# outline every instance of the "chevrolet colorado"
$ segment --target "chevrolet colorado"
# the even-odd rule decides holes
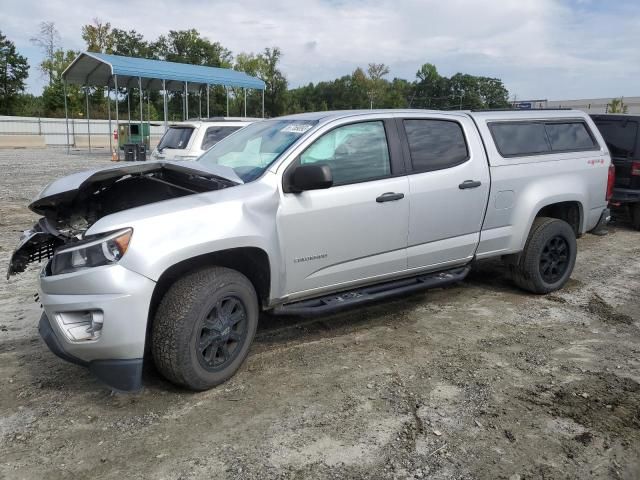
[[[247,356],[262,309],[285,315],[323,313],[392,295],[450,284],[464,279],[473,261],[500,256],[508,265],[516,285],[539,295],[562,288],[570,276],[576,259],[576,238],[607,223],[607,202],[613,183],[610,153],[590,117],[579,111],[527,111],[446,112],[413,110],[372,110],[298,114],[254,123],[224,139],[195,161],[143,163],[78,173],[50,183],[29,206],[43,218],[23,235],[10,263],[8,275],[23,272],[30,262],[47,260],[39,275],[40,300],[44,310],[38,329],[51,350],[60,357],[88,367],[99,378],[117,390],[140,389],[144,353],[149,350],[160,372],[173,383],[195,390],[208,389],[232,377]]]

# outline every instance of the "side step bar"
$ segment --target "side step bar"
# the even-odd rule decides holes
[[[273,313],[277,315],[291,315],[308,316],[332,313],[349,307],[399,295],[427,289],[443,287],[461,281],[466,277],[470,270],[470,266],[466,266],[439,272],[422,275],[406,279],[388,282],[313,299],[286,304],[274,308]]]

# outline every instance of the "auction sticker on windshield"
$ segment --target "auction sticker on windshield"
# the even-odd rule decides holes
[[[291,124],[281,129],[281,132],[288,133],[297,133],[301,134],[312,128],[312,125],[306,124]]]

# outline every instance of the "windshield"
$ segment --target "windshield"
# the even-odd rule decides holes
[[[162,138],[157,147],[160,152],[165,148],[174,149],[185,149],[193,132],[194,128],[192,127],[181,127],[173,126],[168,129]]]
[[[315,125],[318,121],[300,120],[269,120],[254,123],[223,139],[200,157],[196,160],[208,166],[217,165],[230,166],[245,183],[256,179],[290,146],[307,131]]]

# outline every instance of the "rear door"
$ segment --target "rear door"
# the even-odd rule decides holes
[[[478,132],[470,118],[466,115],[440,114],[418,115],[420,114],[398,116],[397,124],[403,143],[409,182],[409,227],[407,257],[409,269],[430,270],[467,263],[473,258],[478,244],[490,187],[489,170],[485,152]]]
[[[633,175],[634,168],[633,167],[634,163],[640,167],[640,154],[638,147],[638,133],[639,123],[637,117],[625,117],[617,116],[599,115],[593,118],[605,141],[610,152],[612,160],[616,168],[615,187],[626,189],[640,189],[640,174]]]

